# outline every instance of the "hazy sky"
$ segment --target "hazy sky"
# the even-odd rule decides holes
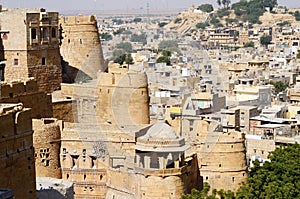
[[[46,8],[46,10],[51,11],[77,10],[116,10],[123,9],[121,10],[132,9],[147,9],[147,3],[149,3],[149,9],[163,9],[186,8],[192,5],[199,5],[203,3],[210,3],[215,5],[216,0],[0,0],[0,4],[4,7],[11,8],[19,7],[38,8]],[[284,5],[288,7],[300,7],[300,0],[278,0],[279,5]],[[239,0],[231,0],[235,2]]]

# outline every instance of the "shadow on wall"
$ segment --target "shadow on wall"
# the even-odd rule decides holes
[[[65,83],[74,83],[85,82],[92,79],[91,77],[82,71],[72,66],[67,62],[61,57],[62,73],[62,82]]]
[[[65,195],[64,195],[58,191],[54,189],[50,189],[52,188],[48,189],[45,189],[37,190],[36,195],[38,196],[35,198],[40,199],[74,199],[73,189],[67,191]]]

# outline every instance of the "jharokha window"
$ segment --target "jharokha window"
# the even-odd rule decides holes
[[[48,30],[46,28],[42,28],[41,31],[41,36],[44,40],[45,39],[48,37]]]

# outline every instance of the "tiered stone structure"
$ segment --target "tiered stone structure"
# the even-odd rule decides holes
[[[115,124],[119,126],[133,124],[145,124],[149,123],[149,102],[147,80],[146,74],[142,72],[138,72],[128,71],[128,69],[120,68],[110,68],[108,73],[98,73],[98,79],[85,84],[62,84],[62,96],[65,98],[72,98],[77,100],[78,118],[78,122],[85,122],[108,123]]]
[[[232,133],[215,132],[211,132],[207,136],[205,141],[200,148],[199,154],[200,173],[203,178],[203,181],[209,183],[212,189],[219,189],[236,191],[239,187],[242,182],[245,182],[247,169],[246,154],[245,141],[245,137],[239,133],[231,132]]]
[[[32,79],[28,79],[25,81],[16,81],[11,83],[3,82],[0,83],[1,94],[0,97],[0,103],[17,103],[22,102],[24,106],[24,107],[31,108],[31,114],[32,118],[37,118],[35,119],[44,118],[51,118],[53,114],[52,111],[51,96],[46,94],[45,92],[41,91],[38,90],[38,85],[36,81]]]
[[[60,128],[61,124],[55,119],[50,119],[52,118],[46,119],[44,118],[40,120],[34,119],[32,123],[33,123],[33,128],[34,132],[33,137],[33,142],[35,150],[35,154],[36,176],[39,177],[50,177],[60,179],[61,177],[61,171],[59,155],[60,151],[60,146],[61,130]]]
[[[1,130],[0,137],[0,168],[1,172],[0,183],[0,187],[4,187],[12,189],[14,193],[15,198],[29,199],[36,198],[35,179],[34,151],[32,138],[33,130],[32,132],[31,116],[30,109],[23,108],[23,104],[1,104],[0,107],[1,114],[0,115],[0,126]]]
[[[33,77],[37,80],[39,88],[43,91],[50,93],[61,88],[60,86],[62,75],[59,47],[58,20],[58,12],[47,12],[43,9],[14,9],[0,12],[0,22],[2,30],[6,30],[9,31],[9,35],[3,40],[3,44],[5,51],[5,58],[7,59],[4,76],[6,81],[21,80],[25,80],[29,77]]]
[[[103,54],[99,36],[96,17],[94,16],[87,16],[79,15],[77,16],[61,16],[59,20],[60,25],[61,41],[61,46],[60,51],[63,59],[64,81],[67,82],[81,81],[90,78],[94,79],[97,78],[97,71],[105,71],[107,68],[104,62]]]
[[[198,168],[197,159],[194,155],[187,160],[184,156],[184,152],[188,146],[186,144],[183,138],[177,136],[171,127],[165,123],[157,123],[143,128],[135,133],[136,138],[135,149],[135,160],[133,165],[130,156],[126,156],[124,160],[129,160],[127,163],[119,165],[114,162],[123,157],[111,156],[112,162],[108,170],[107,191],[106,198],[127,198],[131,199],[140,198],[161,198],[165,199],[170,198],[181,198],[181,194],[190,193],[192,188],[200,188],[201,180]],[[159,186],[159,191],[156,187]]]
[[[153,125],[147,130],[146,134],[141,136],[137,135],[138,136],[135,148],[136,150],[136,163],[135,168],[136,176],[139,187],[136,191],[135,198],[181,198],[182,194],[190,193],[192,188],[199,188],[200,184],[202,184],[198,171],[198,165],[194,163],[189,166],[185,162],[184,154],[188,146],[185,142],[184,138],[178,136],[168,124],[164,123],[158,123]],[[155,190],[158,184],[160,185],[160,191]],[[191,162],[194,161],[192,157]],[[194,160],[196,163],[196,158]]]
[[[220,189],[236,191],[240,186],[240,182],[244,182],[246,180],[247,166],[246,156],[245,137],[241,132],[233,131],[229,133],[225,133],[221,122],[211,119],[199,118],[184,116],[181,121],[179,120],[167,120],[179,130],[177,134],[181,134],[187,138],[186,141],[191,146],[186,152],[187,156],[196,153],[198,158],[199,170],[200,174],[203,179],[203,182],[207,182],[211,185],[211,190],[215,189],[220,190]],[[185,131],[180,132],[180,129],[185,129]]]
[[[108,159],[106,149],[106,142],[101,140],[108,134],[103,135],[101,129],[97,129],[97,125],[93,124],[90,124],[82,126],[79,124],[69,123],[65,123],[65,127],[62,134],[61,141],[61,147],[60,156],[62,171],[62,179],[74,182],[74,198],[105,198],[106,191],[107,171]]]
[[[147,124],[150,122],[149,113],[149,106],[148,87],[147,78],[146,74],[142,72],[138,72],[128,71],[128,69],[120,68],[110,68],[108,73],[100,73],[98,80],[98,88],[96,93],[99,97],[97,101],[97,105],[98,109],[97,114],[98,121],[101,123],[109,121],[118,125],[133,124]]]

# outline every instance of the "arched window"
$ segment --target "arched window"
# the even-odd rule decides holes
[[[46,28],[41,28],[41,37],[43,38],[47,38],[48,36],[48,29]]]

